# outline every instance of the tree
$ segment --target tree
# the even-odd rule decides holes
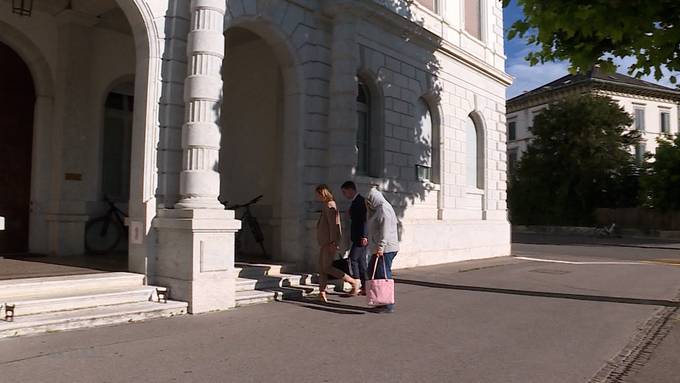
[[[635,206],[637,202],[637,167],[635,159],[630,150],[640,139],[639,132],[628,130],[633,120],[618,104],[608,97],[587,94],[562,100],[549,106],[534,118],[534,125],[530,129],[533,137],[528,149],[521,159],[509,182],[509,203],[513,224],[552,225],[580,225],[592,223],[594,209],[600,207],[614,207]]]
[[[613,57],[623,58],[633,56],[637,61],[628,68],[629,74],[639,77],[653,73],[657,80],[663,76],[662,65],[672,72],[680,72],[680,0],[632,0],[628,1],[616,0],[517,0],[518,4],[524,8],[524,18],[515,22],[508,31],[508,38],[527,37],[527,44],[537,46],[538,50],[530,53],[527,57],[531,65],[552,61],[569,60],[572,72],[584,72],[597,63],[603,70],[614,71],[615,67]],[[675,84],[676,76],[670,76],[670,81]],[[504,0],[504,7],[509,4],[511,0]]]
[[[680,135],[676,135],[675,139],[658,139],[659,145],[654,156],[654,160],[649,162],[645,165],[644,172],[641,178],[641,184],[644,204],[649,207],[656,208],[663,210],[680,210]]]

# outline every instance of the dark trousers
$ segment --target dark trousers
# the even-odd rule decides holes
[[[350,262],[350,272],[352,277],[360,279],[362,288],[365,286],[366,277],[367,271],[367,247],[363,247],[353,243],[350,252],[349,256]]]
[[[375,254],[371,256],[368,273],[369,278],[373,276],[375,269],[375,275],[374,279],[391,279],[393,278],[391,269],[393,261],[397,254],[397,252],[391,252],[387,253],[384,253],[383,257],[379,257]],[[384,305],[388,309],[394,309],[394,304],[390,305]]]

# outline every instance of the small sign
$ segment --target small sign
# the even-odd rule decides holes
[[[65,180],[70,181],[82,181],[82,174],[80,173],[65,173]]]
[[[129,225],[130,243],[139,245],[143,244],[144,235],[144,231],[142,222],[136,221],[130,221]]]

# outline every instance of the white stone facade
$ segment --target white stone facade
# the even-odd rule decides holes
[[[19,17],[4,9],[0,11],[0,41],[15,50],[30,68],[36,90],[31,178],[30,252],[64,254],[82,254],[85,222],[103,210],[102,159],[107,149],[102,130],[105,98],[119,83],[134,81],[134,117],[131,130],[128,210],[131,230],[128,247],[130,271],[146,274],[150,282],[169,286],[175,299],[190,301],[192,313],[233,307],[234,234],[240,226],[232,211],[224,211],[217,198],[238,203],[262,193],[265,197],[254,211],[263,222],[268,250],[274,258],[309,270],[316,263],[315,224],[319,208],[312,197],[315,184],[329,183],[340,199],[339,185],[348,178],[356,181],[362,191],[377,185],[395,206],[401,222],[402,250],[395,261],[396,268],[506,255],[510,253],[510,232],[506,211],[506,150],[505,89],[511,80],[504,72],[501,2],[480,0],[479,39],[464,30],[464,1],[442,1],[438,14],[405,0],[277,0],[98,0],[70,9],[57,1],[36,0],[32,17]],[[370,92],[370,173],[358,176],[357,81],[363,81]],[[418,127],[417,105],[423,102],[428,106],[433,133],[424,141]],[[416,166],[425,163],[432,168],[427,180],[417,178]],[[474,170],[474,186],[466,181]]]

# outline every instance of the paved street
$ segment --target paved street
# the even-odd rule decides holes
[[[678,371],[680,335],[670,324],[679,323],[675,302],[680,291],[680,247],[676,244],[618,240],[614,242],[525,236],[517,238],[513,253],[523,259],[509,257],[398,271],[398,312],[391,315],[371,313],[362,299],[334,296],[330,305],[322,306],[312,301],[272,303],[212,314],[180,317],[119,326],[11,339],[0,341],[0,381],[43,382],[358,382],[539,382],[543,383],[612,381],[592,378],[625,371],[624,382],[678,382],[673,373]],[[646,347],[652,358],[634,358],[637,346]],[[660,342],[648,332],[670,333]],[[643,367],[627,368],[624,364],[643,361]],[[611,359],[618,363],[603,369]]]

